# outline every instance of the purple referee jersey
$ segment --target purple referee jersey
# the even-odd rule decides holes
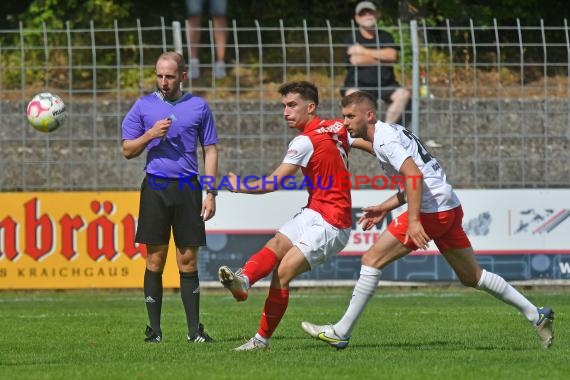
[[[203,146],[217,144],[218,138],[212,113],[206,101],[201,97],[186,93],[178,100],[174,102],[165,101],[160,93],[155,92],[138,99],[125,117],[122,124],[122,140],[131,140],[140,137],[160,119],[171,118],[173,122],[164,139],[157,138],[150,141],[146,147],[147,155],[145,170],[148,174],[153,174],[170,178],[177,178],[195,175],[199,173],[199,168],[197,156],[198,143]]]

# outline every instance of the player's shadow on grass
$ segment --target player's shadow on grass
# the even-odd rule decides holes
[[[421,342],[415,343],[411,342],[407,343],[393,343],[385,344],[381,343],[375,344],[361,344],[355,343],[348,346],[354,348],[378,349],[391,350],[406,349],[429,350],[438,350],[451,351],[466,350],[489,351],[505,350],[506,351],[525,351],[534,348],[532,347],[510,347],[493,345],[492,343],[486,344],[479,342],[476,344],[471,344],[463,342],[453,341],[434,341],[430,342]]]
[[[453,341],[435,340],[433,341],[390,343],[386,343],[380,342],[372,344],[368,343],[360,343],[351,341],[347,349],[369,349],[398,350],[402,349],[431,350],[453,351],[462,350],[493,351],[501,350],[508,351],[525,351],[536,348],[533,345],[526,347],[498,346],[491,343],[477,342],[475,345],[468,342],[458,341]],[[313,338],[306,336],[282,337],[283,340],[305,340],[309,342],[311,348],[318,346],[324,347],[328,345]],[[329,349],[336,351],[335,347],[329,346]]]

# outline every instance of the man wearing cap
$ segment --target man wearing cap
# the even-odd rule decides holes
[[[356,5],[354,18],[359,29],[351,31],[346,37],[343,43],[347,46],[346,55],[346,62],[348,66],[348,70],[343,87],[340,92],[342,97],[358,90],[368,92],[376,101],[380,98],[388,105],[384,119],[385,123],[396,123],[404,126],[403,122],[410,122],[402,117],[405,111],[410,109],[411,92],[407,89],[400,86],[395,77],[393,66],[397,61],[398,57],[397,47],[391,33],[377,28],[378,12],[377,7],[372,1],[361,1]]]

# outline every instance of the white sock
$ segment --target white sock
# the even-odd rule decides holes
[[[250,283],[250,279],[245,275],[244,274],[240,274],[240,275],[244,281],[246,285],[246,288],[249,289],[251,288]]]
[[[348,307],[343,316],[333,327],[335,332],[340,338],[345,339],[351,336],[351,333],[359,317],[364,310],[369,300],[373,295],[378,285],[382,273],[381,270],[371,267],[362,265],[359,278],[356,284]]]
[[[258,340],[266,345],[268,345],[269,339],[262,336],[258,333],[256,333],[254,337],[254,338]]]
[[[520,293],[500,276],[491,272],[484,270],[483,269],[481,277],[476,287],[478,289],[483,290],[500,300],[517,308],[530,322],[535,323],[538,319],[538,312],[536,306],[532,304],[529,300]]]

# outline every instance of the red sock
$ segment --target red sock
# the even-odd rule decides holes
[[[284,289],[270,288],[268,296],[265,303],[259,327],[258,334],[266,338],[270,338],[273,334],[285,313],[288,306],[289,294],[289,289]]]
[[[250,282],[250,286],[254,284],[254,283],[270,274],[274,270],[278,260],[275,252],[268,248],[264,247],[259,251],[251,256],[242,269],[242,273],[247,276]]]

